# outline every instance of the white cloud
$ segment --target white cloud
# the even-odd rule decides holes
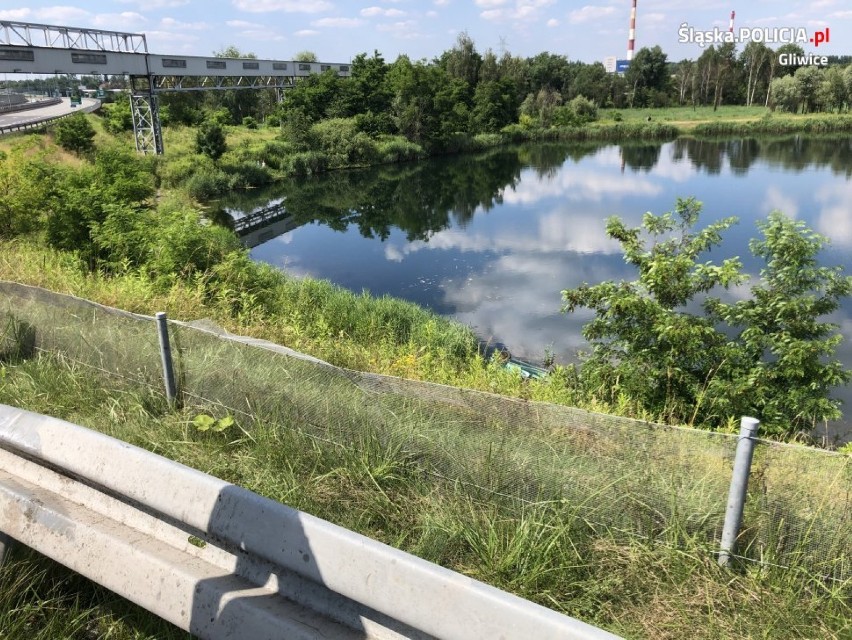
[[[322,32],[317,30],[307,29],[296,31],[294,35],[298,37],[306,37],[318,35]]]
[[[776,186],[770,186],[767,191],[764,201],[764,212],[767,214],[775,210],[779,210],[789,217],[794,218],[798,217],[799,208],[797,202],[792,196],[786,195]]]
[[[258,23],[241,20],[228,20],[225,24],[230,27],[240,29],[255,29],[262,28],[265,26]]]
[[[560,24],[559,20],[555,19],[556,18],[551,18],[546,24],[547,27],[552,28],[558,27]]]
[[[120,0],[121,3],[126,4],[134,4],[147,10],[167,8],[175,8],[189,4],[189,0]]]
[[[502,5],[501,8],[492,8],[481,12],[480,17],[485,20],[490,21],[532,21],[538,18],[542,9],[553,4],[556,0],[515,0],[514,6],[508,6]],[[498,6],[492,3],[487,6]],[[482,0],[488,2],[492,0]]]
[[[65,24],[72,23],[76,20],[81,20],[91,15],[89,12],[76,7],[64,6],[55,6],[51,7],[47,7],[35,10],[34,15],[37,19],[57,24]]]
[[[31,10],[28,8],[19,8],[21,9],[0,10],[0,20],[17,21],[24,20],[31,14]]]
[[[586,5],[577,10],[571,11],[568,17],[569,21],[573,24],[579,24],[604,18],[609,17],[616,13],[615,7],[609,6]]]
[[[140,29],[148,22],[146,18],[140,14],[135,12],[124,12],[117,14],[111,14],[111,13],[95,15],[92,19],[92,24],[98,28],[110,30],[131,29]]]
[[[816,230],[830,238],[833,246],[852,247],[852,208],[852,184],[847,183],[824,186],[816,195],[816,200],[823,205],[816,222]]]
[[[280,11],[290,13],[317,13],[329,10],[333,8],[333,4],[325,0],[232,0],[232,4],[238,9],[244,11],[252,13],[263,13]]]
[[[424,34],[417,30],[418,22],[414,20],[406,20],[392,23],[385,23],[376,25],[376,30],[378,31],[392,34],[394,38],[410,40],[423,38]]]
[[[209,24],[205,22],[183,22],[170,17],[164,17],[161,21],[160,26],[165,29],[174,29],[197,30],[206,30],[210,28]]]
[[[357,18],[330,17],[328,18],[324,18],[311,22],[312,26],[323,27],[354,28],[363,25],[364,21]]]
[[[359,14],[364,17],[375,17],[379,16],[386,17],[400,17],[406,15],[406,12],[393,8],[386,9],[376,6],[373,6],[362,9]]]
[[[503,6],[508,3],[508,0],[475,0],[475,4],[479,7],[487,9]]]

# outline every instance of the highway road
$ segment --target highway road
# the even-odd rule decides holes
[[[63,98],[61,103],[48,106],[41,108],[5,114],[0,115],[0,134],[8,127],[13,127],[15,128],[37,123],[44,120],[64,115],[78,111],[91,111],[99,105],[99,101],[91,98],[83,98],[80,106],[72,108],[70,104],[70,98]]]

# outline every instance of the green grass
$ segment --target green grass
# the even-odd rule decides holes
[[[700,107],[683,106],[683,107],[619,109],[599,109],[599,121],[604,122],[613,122],[614,113],[619,113],[623,123],[636,123],[647,122],[650,116],[652,122],[672,124],[687,130],[698,123],[726,121],[737,122],[756,120],[771,112],[767,108],[760,106],[747,107],[743,106],[720,106],[715,112],[712,107]]]
[[[0,402],[50,414],[107,433],[476,578],[630,638],[845,638],[851,630],[850,584],[826,584],[796,572],[753,567],[737,572],[724,571],[716,565],[712,548],[672,525],[659,538],[676,545],[625,541],[588,527],[575,505],[558,500],[521,504],[508,499],[483,503],[458,484],[438,482],[423,474],[419,461],[398,444],[362,432],[351,447],[340,447],[308,436],[270,419],[237,417],[239,423],[222,433],[199,432],[191,421],[200,413],[215,413],[209,406],[193,405],[171,413],[159,392],[95,374],[89,369],[55,357],[44,357],[4,367],[0,376]],[[0,627],[9,637],[130,638],[185,637],[119,599],[41,559],[18,552],[0,573]]]

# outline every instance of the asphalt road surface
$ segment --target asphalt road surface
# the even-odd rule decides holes
[[[99,100],[88,98],[82,98],[82,105],[72,108],[70,105],[70,98],[63,98],[61,103],[40,108],[0,115],[0,129],[9,126],[28,124],[78,111],[83,111],[90,110],[99,104]]]

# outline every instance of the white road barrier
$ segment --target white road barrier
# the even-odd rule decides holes
[[[605,640],[616,636],[157,455],[93,431],[53,418],[0,404],[0,532],[48,556],[204,639],[443,638],[450,640]]]

